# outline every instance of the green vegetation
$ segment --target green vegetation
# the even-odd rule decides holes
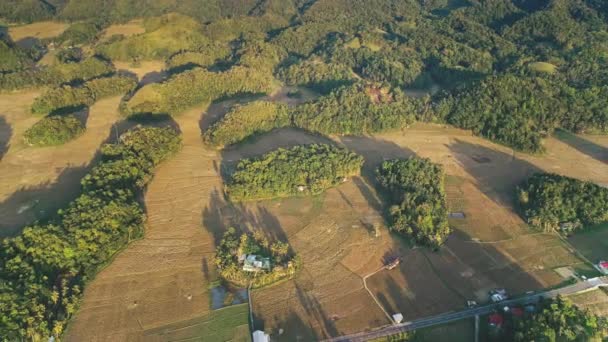
[[[97,272],[131,241],[143,235],[145,215],[137,199],[142,189],[151,178],[154,167],[179,149],[181,141],[177,133],[170,128],[137,128],[122,135],[118,144],[104,145],[101,150],[101,161],[82,181],[82,194],[64,209],[59,211],[57,220],[24,228],[22,234],[16,237],[3,239],[0,251],[0,330],[6,340],[43,340],[52,336],[59,339],[67,321],[75,311],[85,285]]]
[[[36,98],[32,106],[32,113],[37,114],[44,114],[51,113],[58,110],[82,106],[90,106],[98,100],[107,97],[125,94],[133,90],[137,85],[137,81],[129,77],[121,76],[111,76],[113,77],[99,78],[88,81],[79,87],[65,86],[51,89],[42,95]]]
[[[114,71],[113,67],[107,63],[96,58],[89,58],[77,63],[60,63],[41,69],[30,69],[4,74],[0,74],[0,90],[12,90],[24,88],[48,85],[59,85],[72,82],[83,81],[109,74]]]
[[[411,124],[422,110],[421,101],[408,98],[400,91],[390,91],[386,88],[367,86],[358,83],[354,85],[340,88],[321,98],[318,101],[297,106],[292,113],[295,126],[313,132],[325,134],[338,134],[342,135],[357,134],[364,134],[404,128]]]
[[[608,323],[605,317],[599,317],[585,310],[581,310],[569,300],[558,296],[556,299],[544,299],[539,306],[538,311],[529,319],[525,319],[519,320],[515,326],[514,337],[514,341],[588,341],[595,340],[599,341],[608,336]]]
[[[244,105],[238,105],[231,109],[224,117],[214,124],[205,132],[204,137],[205,141],[213,145],[221,147],[237,143],[253,136],[269,132],[277,128],[285,127],[290,125],[290,120],[288,110],[285,105],[270,102],[260,101],[255,101]]]
[[[391,230],[410,236],[418,243],[432,247],[437,248],[443,244],[451,232],[447,218],[447,212],[446,197],[443,183],[444,179],[444,172],[441,166],[433,163],[428,159],[413,157],[406,160],[392,160],[383,162],[376,172],[378,182],[387,195],[387,200],[391,205],[389,210]]]
[[[307,60],[302,62],[290,65],[289,67],[283,68],[278,71],[278,78],[289,85],[295,85],[309,87],[321,93],[327,94],[332,90],[341,86],[350,84],[354,82],[355,77],[351,69],[344,65],[333,63],[326,63],[321,60]]]
[[[125,61],[159,59],[165,59],[180,51],[197,49],[203,47],[208,43],[208,39],[201,33],[201,27],[196,21],[189,17],[175,14],[171,14],[160,17],[150,18],[144,22],[146,32],[140,35],[131,36],[126,38],[116,37],[98,47],[98,52],[111,59]]]
[[[52,115],[44,118],[25,131],[24,136],[25,143],[32,146],[47,146],[60,145],[74,139],[84,133],[85,127],[81,121],[73,115]]]
[[[33,62],[27,52],[15,46],[9,42],[6,42],[0,39],[0,60],[2,60],[2,63],[0,63],[0,73],[12,72],[22,70],[30,67]]]
[[[277,241],[271,244],[261,231],[256,231],[252,234],[243,233],[238,237],[235,228],[229,228],[224,234],[222,239],[216,250],[215,263],[219,270],[222,278],[238,286],[247,286],[250,284],[255,288],[266,286],[281,280],[292,278],[300,267],[301,262],[298,257],[290,253],[290,246],[286,243],[281,241]],[[240,257],[246,255],[255,255],[264,265],[259,268],[254,267],[249,271],[244,270],[242,265],[247,264],[247,260],[240,260]]]
[[[89,44],[94,42],[98,37],[99,33],[103,26],[99,24],[92,21],[89,22],[83,22],[75,23],[71,25],[60,35],[54,39],[56,43],[70,46],[75,45]]]
[[[183,67],[197,66],[202,67],[208,67],[226,59],[231,56],[231,50],[226,44],[214,44],[212,45],[207,45],[195,51],[186,51],[175,54],[168,59],[166,64],[169,69],[173,69]]]
[[[608,189],[604,188],[592,183],[554,174],[536,174],[524,182],[518,189],[518,202],[526,221],[533,226],[548,231],[558,230],[567,233],[586,227],[608,222]]]
[[[211,72],[201,68],[197,68],[175,75],[165,82],[158,84],[151,84],[142,88],[122,107],[123,111],[126,115],[143,114],[176,114],[195,105],[238,94],[246,94],[269,93],[274,89],[274,81],[272,76],[247,67],[235,66],[227,71],[221,72]]]
[[[362,157],[347,150],[324,144],[313,144],[297,146],[290,149],[280,149],[266,154],[258,158],[241,160],[227,182],[227,192],[232,201],[240,201],[255,200],[302,195],[313,195],[318,194],[345,181],[349,177],[359,174],[363,161]]]

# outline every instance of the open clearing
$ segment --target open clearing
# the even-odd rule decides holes
[[[60,22],[48,21],[38,22],[26,25],[14,26],[9,27],[9,34],[12,40],[27,47],[29,39],[39,39],[52,38],[60,35],[69,25]]]
[[[580,252],[593,263],[596,263],[602,260],[608,260],[608,224],[604,224],[592,228],[588,231],[576,234],[567,240]]]
[[[121,35],[127,37],[135,35],[144,33],[145,29],[143,26],[143,19],[136,19],[123,24],[114,24],[105,29],[103,33],[102,39],[106,40],[110,38],[115,35]]]
[[[4,122],[0,127],[0,146],[5,145],[0,165],[0,237],[15,234],[26,224],[54,213],[78,195],[80,188],[80,180],[87,171],[88,167],[93,160],[100,145],[104,142],[115,137],[115,133],[111,125],[120,120],[118,109],[120,98],[116,97],[100,101],[91,107],[87,114],[86,132],[76,139],[64,145],[55,147],[29,147],[23,143],[23,133],[42,117],[31,115],[30,110],[31,104],[38,93],[34,92],[19,92],[0,95],[0,120]]]
[[[568,296],[568,298],[578,305],[589,310],[594,313],[598,315],[604,316],[608,315],[608,292],[605,288],[601,288],[596,290],[590,291],[584,293]]]
[[[367,286],[389,313],[402,312],[407,320],[462,308],[466,299],[484,299],[491,288],[504,287],[514,293],[556,285],[564,280],[553,270],[560,267],[587,268],[556,235],[531,232],[512,208],[513,187],[535,171],[544,170],[608,184],[608,165],[591,152],[585,153],[583,147],[557,139],[547,140],[547,154],[542,156],[521,155],[456,129],[419,124],[405,131],[368,137],[344,137],[331,140],[290,129],[278,130],[239,146],[219,152],[202,144],[200,127],[207,123],[202,108],[195,108],[174,118],[183,133],[184,146],[178,155],[160,166],[145,195],[148,224],[145,238],[132,244],[88,285],[81,307],[68,328],[66,340],[126,341],[173,340],[208,333],[202,327],[217,314],[210,309],[210,284],[217,279],[213,264],[214,246],[226,227],[233,225],[245,229],[261,229],[270,237],[287,241],[303,260],[303,269],[295,279],[252,292],[255,329],[266,329],[276,340],[305,341],[367,330],[390,322],[364,287],[362,279],[380,268],[387,258],[400,255],[404,260],[398,269],[380,272],[367,279]],[[37,216],[26,211],[16,215],[21,205],[37,200],[36,208],[44,208],[44,204],[62,206],[77,192],[81,173],[69,173],[70,168],[87,168],[99,145],[112,134],[112,123],[119,119],[116,109],[119,99],[102,100],[90,110],[87,133],[72,143],[50,149],[32,149],[20,143],[23,132],[37,120],[28,113],[34,93],[17,93],[0,96],[0,112],[8,125],[0,125],[0,138],[11,137],[0,165],[3,199],[0,208],[3,222],[13,222],[3,229],[3,234],[14,233],[14,227]],[[327,142],[346,146],[367,158],[363,174],[321,196],[240,204],[227,203],[223,197],[221,170],[242,158],[261,154],[275,148],[315,142]],[[371,171],[383,159],[410,156],[414,153],[444,165],[447,174],[446,187],[450,210],[464,213],[465,218],[449,220],[456,231],[437,254],[421,248],[412,248],[382,227],[379,238],[374,235],[373,224],[383,227],[381,202],[373,187]],[[209,107],[210,115],[219,116],[226,111],[226,102]],[[30,197],[16,197],[24,187],[45,188],[43,192],[32,191]],[[593,148],[608,147],[608,138],[594,138]],[[240,332],[226,339],[239,340]]]

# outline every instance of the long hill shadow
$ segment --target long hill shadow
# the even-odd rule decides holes
[[[13,236],[19,233],[23,227],[36,221],[45,222],[52,220],[57,217],[57,210],[63,208],[76,198],[81,192],[80,180],[97,164],[101,156],[98,149],[88,163],[83,165],[65,167],[59,170],[59,174],[55,181],[20,188],[0,203],[0,236]],[[110,129],[106,138],[101,145],[116,142],[119,136],[139,124],[147,126],[167,126],[179,128],[175,122],[169,118],[152,122],[125,120],[115,123]]]
[[[604,163],[608,163],[608,148],[602,146],[580,136],[562,129],[555,131],[554,137],[582,153],[594,159]]]
[[[11,126],[7,122],[5,117],[4,116],[0,116],[0,162],[8,150],[10,146],[10,140],[12,136],[13,131]]]
[[[457,139],[455,142],[447,146],[464,170],[468,173],[475,179],[477,187],[487,196],[500,205],[509,208],[515,208],[515,199],[516,187],[522,182],[534,174],[543,171],[527,161],[519,159],[514,155],[506,153],[480,145],[474,144]]]

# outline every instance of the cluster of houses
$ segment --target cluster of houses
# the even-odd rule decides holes
[[[530,314],[536,312],[536,307],[534,304],[530,304],[523,307],[517,306],[510,307],[505,305],[502,312],[497,311],[491,314],[488,318],[488,323],[491,328],[499,329],[502,328],[505,322],[505,315],[510,315],[514,318],[519,318],[523,317],[526,313]]]

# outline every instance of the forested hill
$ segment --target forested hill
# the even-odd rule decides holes
[[[7,25],[50,19],[74,23],[54,42],[66,45],[90,44],[93,52],[112,61],[164,60],[173,74],[197,67],[204,69],[188,74],[214,78],[203,71],[224,71],[236,66],[250,67],[261,78],[272,76],[286,84],[313,88],[335,103],[325,109],[323,117],[311,123],[308,116],[293,117],[300,127],[333,127],[337,121],[350,130],[339,133],[366,132],[365,120],[343,114],[359,110],[355,106],[363,101],[347,98],[348,89],[386,89],[391,94],[407,94],[411,89],[440,90],[432,97],[408,103],[408,111],[397,113],[382,109],[376,126],[390,128],[401,126],[382,122],[384,116],[395,122],[395,115],[404,116],[398,122],[409,122],[413,119],[449,123],[516,149],[528,152],[543,152],[542,140],[557,128],[580,132],[608,132],[608,1],[600,0],[162,0],[0,0],[0,19]],[[2,74],[23,70],[40,58],[40,54],[18,48],[7,38],[0,42],[0,59],[8,61],[0,69],[0,87],[8,88],[39,83],[30,73],[23,72],[8,76]],[[102,40],[100,32],[110,25],[143,17],[145,32],[133,37],[118,35]],[[136,100],[163,92],[158,101],[168,101],[179,78],[164,85],[144,90]],[[193,105],[189,103],[149,103],[146,108],[165,110]],[[373,99],[379,106],[390,107],[394,98]],[[127,110],[134,111],[145,107],[133,100]],[[223,75],[229,79],[239,70]],[[373,84],[361,87],[355,83]],[[275,83],[265,80],[268,86]]]

